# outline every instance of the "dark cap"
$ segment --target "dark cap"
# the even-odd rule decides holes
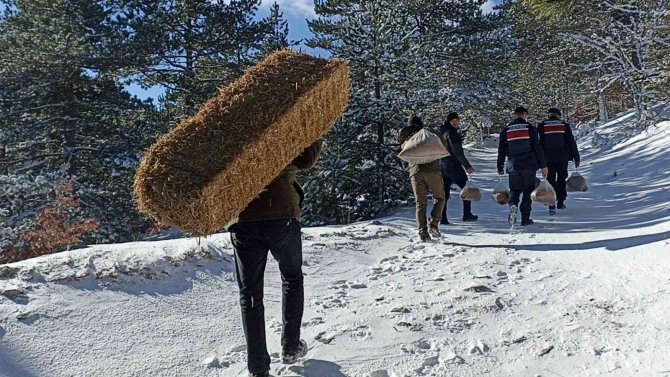
[[[551,114],[559,116],[563,115],[562,114],[560,110],[560,109],[553,107],[549,109],[548,109],[547,113],[551,115]]]
[[[424,127],[421,117],[417,116],[418,115],[414,115],[410,117],[408,121],[408,126],[417,126]]]
[[[455,119],[460,119],[459,115],[455,112],[450,112],[447,116],[446,120],[447,122],[448,123]]]
[[[515,114],[525,113],[527,114],[529,110],[522,106],[518,106],[514,111]]]

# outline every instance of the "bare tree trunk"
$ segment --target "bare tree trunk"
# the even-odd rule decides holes
[[[3,145],[0,145],[0,161],[5,159],[6,157],[6,147],[3,143]],[[8,175],[8,165],[6,164],[2,164],[4,165],[0,166],[0,174]]]
[[[601,90],[599,91],[598,92],[598,98],[599,116],[599,120],[603,123],[607,122],[608,120],[608,115],[606,105],[604,92]]]

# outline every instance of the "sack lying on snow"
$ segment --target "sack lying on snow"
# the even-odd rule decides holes
[[[495,187],[493,191],[492,198],[495,203],[502,205],[508,204],[510,196],[509,187],[508,185],[504,183],[501,178],[498,183]]]
[[[481,192],[472,181],[467,181],[466,185],[464,187],[461,191],[460,195],[461,199],[469,201],[479,201],[481,198]]]
[[[557,200],[557,196],[555,191],[551,185],[547,180],[542,180],[538,187],[531,193],[531,200],[545,205],[555,205]]]
[[[154,144],[146,153],[137,171],[134,186],[134,195],[140,210],[162,225],[175,226],[197,235],[211,234],[232,223],[252,200],[264,190],[302,151],[329,131],[347,106],[350,89],[349,69],[343,61],[320,59],[286,49],[271,54],[257,65],[248,69],[241,78],[221,89],[218,95],[207,102],[194,116],[183,121]]]
[[[589,186],[587,180],[581,174],[577,172],[573,172],[570,177],[566,182],[567,186],[567,191],[574,192],[584,192],[588,191]]]
[[[404,143],[402,147],[402,151],[398,154],[399,158],[405,161],[420,164],[429,163],[449,155],[447,150],[438,135],[425,129],[421,129]]]

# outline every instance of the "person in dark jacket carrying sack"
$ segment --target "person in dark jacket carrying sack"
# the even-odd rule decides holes
[[[236,275],[239,288],[243,327],[247,344],[249,377],[262,377],[269,376],[270,364],[271,360],[267,350],[266,341],[263,296],[264,274],[269,250],[278,263],[282,281],[282,363],[291,364],[307,354],[307,344],[300,337],[300,328],[302,320],[304,303],[304,295],[302,265],[301,214],[300,208],[304,195],[300,186],[296,180],[298,170],[310,169],[316,162],[322,149],[322,142],[319,140],[305,150],[256,198],[247,206],[239,216],[238,222],[228,228],[233,246],[236,269]]]
[[[441,164],[442,176],[446,193],[446,199],[442,215],[441,224],[449,224],[447,213],[447,209],[449,197],[449,191],[452,184],[456,183],[458,187],[463,188],[468,180],[467,174],[472,174],[475,170],[467,159],[463,150],[463,143],[461,135],[458,131],[460,126],[460,119],[458,113],[452,112],[447,115],[446,121],[442,126],[440,130],[440,134],[450,155],[441,159]],[[463,214],[462,221],[468,222],[477,221],[479,217],[471,213],[471,201],[463,200]]]
[[[548,119],[540,123],[538,127],[539,137],[547,160],[548,174],[548,180],[556,192],[557,196],[557,205],[558,209],[566,209],[564,202],[567,198],[566,183],[568,176],[568,167],[569,161],[574,161],[576,169],[580,166],[580,156],[572,130],[569,124],[561,119],[561,111],[555,107],[548,110]],[[556,206],[550,206],[549,211],[550,215],[555,215],[556,211]]]
[[[531,209],[531,194],[535,187],[535,173],[541,167],[543,176],[547,177],[548,171],[546,161],[536,130],[528,121],[528,110],[520,106],[515,109],[514,114],[515,119],[504,128],[500,135],[497,163],[498,174],[503,176],[504,172],[505,159],[508,158],[507,171],[509,175],[510,197],[509,203],[510,209],[508,221],[511,225],[515,224],[519,205],[520,196],[524,195],[521,201],[522,226],[530,225],[534,222],[530,219]]]
[[[432,162],[424,164],[410,163],[410,176],[412,187],[416,201],[416,218],[420,239],[425,242],[431,240],[431,236],[436,237],[440,237],[439,225],[445,201],[445,188],[442,179],[439,159]],[[415,134],[421,130],[424,126],[421,118],[417,116],[412,116],[408,122],[408,126],[402,128],[399,134],[399,143],[402,145]],[[428,190],[432,193],[434,199],[434,203],[429,223],[426,218],[428,201]]]

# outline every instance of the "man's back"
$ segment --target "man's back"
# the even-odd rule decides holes
[[[281,174],[272,181],[261,194],[252,201],[239,216],[239,221],[256,221],[261,220],[290,218],[301,219],[301,214],[302,190],[296,179],[298,171],[311,168],[317,161],[321,151],[322,145],[321,141],[317,141],[313,145],[309,147],[288,166],[283,170]]]
[[[522,170],[529,171],[535,171],[546,164],[544,154],[540,145],[536,130],[531,123],[522,118],[516,118],[505,127],[500,135],[498,158],[498,170],[502,170],[506,156],[509,158],[508,167],[508,171]]]

